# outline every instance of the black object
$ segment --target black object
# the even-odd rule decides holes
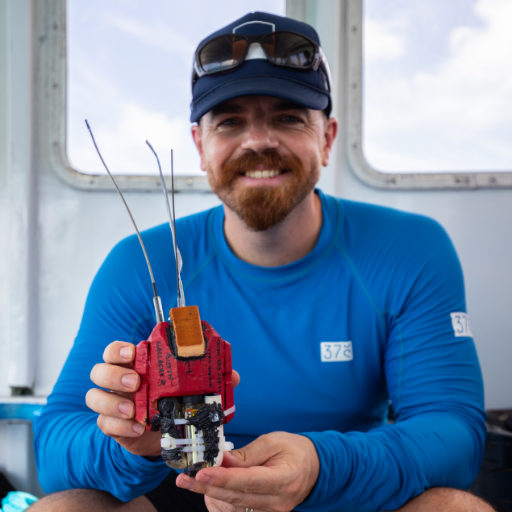
[[[224,417],[224,413],[221,405],[217,403],[213,403],[209,404],[206,404],[197,411],[194,417],[189,419],[189,424],[194,426],[198,430],[202,430],[205,444],[204,460],[208,461],[213,465],[215,459],[219,453],[219,449],[218,428],[222,423]]]
[[[0,471],[0,500],[4,498],[9,492],[13,492],[16,490],[15,489],[10,483],[4,475]]]
[[[485,446],[483,463],[471,490],[476,495],[486,500],[499,512],[512,512],[512,410],[502,410],[498,411],[487,411],[488,417],[488,434]]]
[[[180,438],[180,433],[174,424],[173,413],[175,406],[173,398],[164,398],[159,401],[158,405],[160,414],[156,413],[151,422],[151,430],[156,431],[160,430],[162,434],[168,434],[174,438]],[[172,461],[181,459],[182,448],[178,447],[171,450],[161,449],[162,459]]]

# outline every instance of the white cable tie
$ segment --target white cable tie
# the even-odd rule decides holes
[[[176,446],[175,439],[171,437],[163,437],[161,440],[161,448],[166,450],[170,450],[175,448]]]
[[[176,439],[175,441],[176,445],[204,445],[204,440],[201,438],[196,438],[192,439],[190,438],[187,438],[183,439]]]
[[[235,406],[232,406],[232,407],[228,409],[225,411],[224,412],[224,416],[226,417],[235,412]]]
[[[184,425],[188,424],[188,419],[177,419],[173,420],[175,425]]]
[[[205,450],[204,444],[200,446],[187,446],[182,449],[182,452],[188,453],[191,452],[204,452]]]

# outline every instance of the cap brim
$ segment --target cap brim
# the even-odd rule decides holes
[[[307,108],[315,110],[325,110],[329,104],[329,96],[315,88],[296,81],[280,77],[270,76],[252,76],[237,78],[223,83],[194,101],[190,121],[197,122],[200,118],[214,107],[226,101],[237,97],[257,95],[262,96],[269,96],[291,101]]]

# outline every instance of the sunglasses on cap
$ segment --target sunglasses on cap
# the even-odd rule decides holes
[[[254,58],[265,58],[273,65],[297,70],[316,71],[321,68],[325,77],[324,86],[327,91],[331,92],[331,77],[327,61],[321,47],[315,42],[301,34],[289,31],[276,31],[257,35],[226,34],[218,36],[199,47],[195,53],[192,80],[192,87],[200,77],[232,71],[240,66],[247,60]],[[258,48],[253,48],[259,46],[263,51],[264,55],[258,55]]]

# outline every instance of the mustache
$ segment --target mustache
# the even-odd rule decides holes
[[[248,171],[253,170],[258,166],[263,166],[267,169],[273,169],[290,171],[296,174],[301,174],[304,172],[300,161],[296,156],[290,155],[280,155],[275,149],[266,149],[261,152],[249,151],[237,158],[228,162],[222,167],[221,179],[223,186],[230,183],[241,174]]]

